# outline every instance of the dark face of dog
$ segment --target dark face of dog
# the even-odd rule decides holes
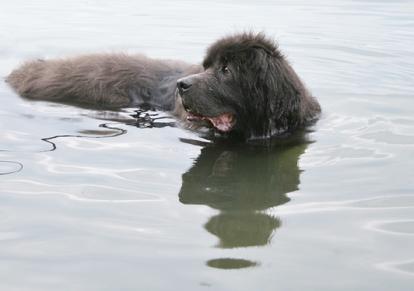
[[[185,110],[189,113],[187,117],[190,121],[207,120],[219,131],[223,133],[233,131],[237,122],[237,118],[238,114],[237,110],[239,106],[237,96],[240,96],[240,88],[235,86],[236,82],[235,77],[232,73],[230,64],[222,63],[206,68],[204,72],[188,76],[177,81],[177,85],[182,101]]]
[[[306,90],[293,70],[281,54],[275,44],[267,39],[261,34],[241,34],[222,39],[211,46],[203,63],[204,68],[203,72],[185,77],[178,80],[177,85],[184,107],[188,114],[187,119],[194,121],[204,120],[209,121],[218,132],[228,135],[236,135],[244,138],[267,137],[286,131],[300,124],[301,120],[300,104],[302,99],[306,94]]]

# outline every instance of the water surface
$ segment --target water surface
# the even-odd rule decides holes
[[[108,51],[143,52],[154,57],[183,59],[194,63],[201,62],[206,46],[227,33],[248,29],[265,32],[278,40],[281,48],[299,74],[322,105],[324,115],[310,133],[299,133],[293,143],[277,143],[271,148],[243,145],[213,144],[191,132],[172,126],[173,120],[159,112],[155,124],[137,123],[134,107],[118,112],[103,112],[44,102],[31,102],[18,98],[5,83],[0,82],[0,276],[1,290],[227,290],[413,290],[414,286],[414,88],[414,41],[414,4],[410,1],[354,1],[350,0],[316,1],[149,1],[32,1],[16,0],[0,4],[0,75],[5,76],[18,64],[29,58],[59,57],[84,53]]]

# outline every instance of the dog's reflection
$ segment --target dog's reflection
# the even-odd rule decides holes
[[[210,233],[218,237],[219,241],[217,247],[224,248],[231,248],[255,246],[262,246],[270,243],[274,231],[281,226],[281,221],[276,217],[266,212],[267,209],[286,203],[290,200],[286,194],[297,190],[300,183],[300,175],[301,171],[298,166],[298,160],[309,143],[305,132],[299,132],[289,138],[274,141],[275,145],[268,145],[236,144],[220,142],[205,143],[195,140],[182,140],[183,142],[203,146],[201,153],[191,168],[182,175],[182,185],[179,194],[180,201],[185,204],[201,204],[219,210],[218,214],[210,218],[204,227]],[[161,127],[174,126],[166,117],[138,110],[131,116],[127,111],[123,114],[115,113],[93,116],[99,119],[115,121],[139,127]],[[243,259],[226,258],[220,258],[207,261],[208,266],[219,268],[242,268],[259,264]]]
[[[297,190],[300,183],[300,170],[298,166],[299,157],[304,152],[307,144],[304,140],[293,144],[289,143],[273,147],[214,145],[204,147],[194,164],[182,177],[182,185],[179,195],[180,201],[185,204],[203,204],[219,210],[219,214],[212,216],[205,225],[205,229],[219,238],[218,248],[230,248],[267,245],[270,241],[273,233],[281,224],[279,219],[266,213],[266,209],[286,203],[290,200],[285,194]]]

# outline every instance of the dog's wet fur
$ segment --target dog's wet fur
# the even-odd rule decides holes
[[[261,33],[240,33],[220,39],[209,48],[202,65],[193,65],[178,61],[152,59],[142,55],[112,54],[96,54],[64,59],[30,61],[13,71],[6,80],[17,93],[28,99],[42,100],[81,105],[98,108],[147,107],[168,111],[191,127],[197,128],[201,125],[210,126],[217,134],[231,138],[244,139],[267,138],[290,133],[314,122],[320,114],[320,107],[316,99],[311,95],[280,51],[276,43]]]

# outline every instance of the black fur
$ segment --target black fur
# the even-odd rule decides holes
[[[221,39],[209,48],[203,63],[204,72],[189,76],[180,80],[191,86],[180,94],[186,108],[202,116],[215,116],[225,112],[229,112],[234,115],[236,120],[231,132],[244,138],[268,137],[289,132],[306,125],[316,119],[320,112],[319,104],[310,94],[274,43],[269,40],[262,34],[244,33]]]

